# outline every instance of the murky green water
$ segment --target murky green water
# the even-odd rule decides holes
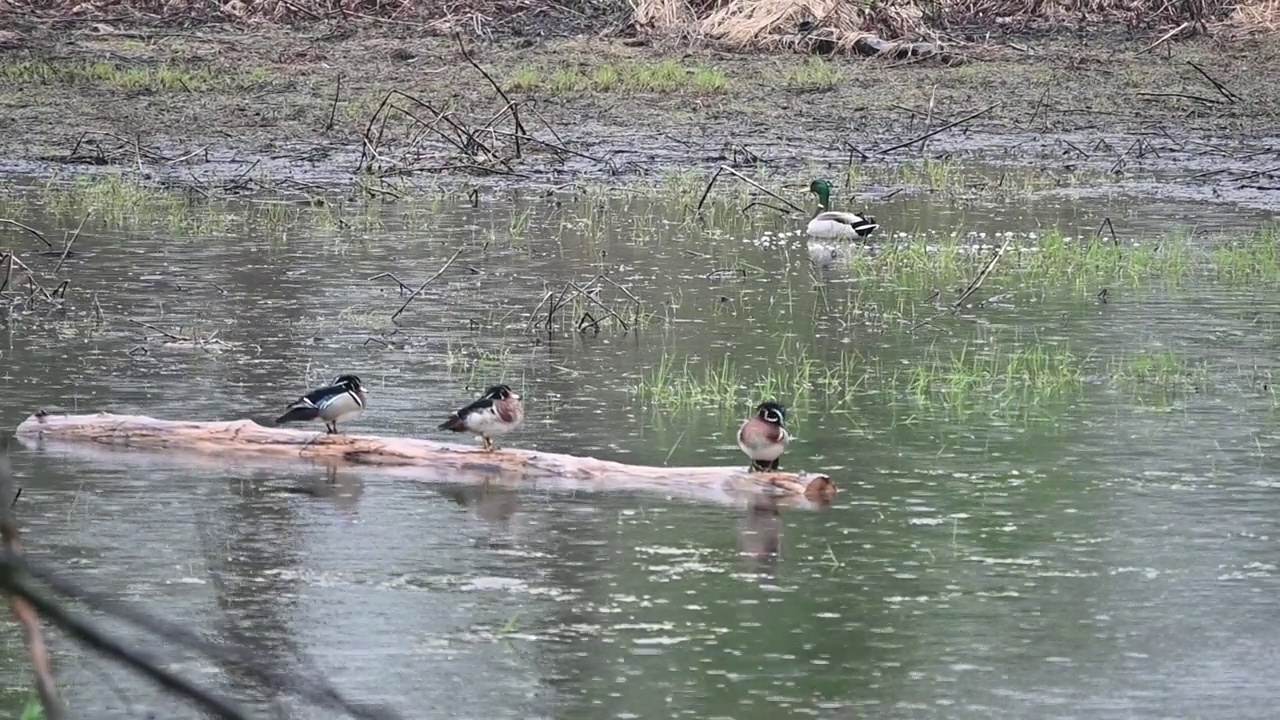
[[[354,699],[385,702],[412,718],[864,718],[1265,718],[1274,712],[1277,596],[1276,405],[1271,387],[1277,276],[1230,282],[1191,272],[1174,279],[992,277],[979,296],[1003,296],[986,308],[910,331],[933,313],[932,291],[951,299],[969,277],[876,274],[873,264],[811,272],[802,242],[759,248],[749,240],[801,224],[722,209],[708,222],[691,222],[678,204],[625,195],[612,199],[485,192],[476,208],[460,193],[410,206],[334,211],[235,202],[160,211],[145,202],[115,213],[98,206],[58,277],[71,279],[67,315],[9,310],[0,337],[0,426],[12,428],[38,407],[197,419],[268,418],[305,389],[348,371],[372,385],[371,408],[349,431],[424,435],[484,384],[503,379],[524,390],[530,418],[506,443],[655,465],[741,463],[732,435],[758,382],[787,390],[797,436],[783,466],[831,472],[842,492],[828,511],[773,514],[640,492],[592,494],[546,487],[468,488],[428,474],[415,479],[355,470],[87,449],[18,451],[13,463],[25,487],[19,506],[28,551],[77,580],[256,653],[282,669],[316,668]],[[1188,218],[1188,209],[1122,199],[951,201],[902,196],[874,209],[887,234],[1044,233],[1052,226],[1089,238],[1107,216],[1124,237],[1150,241]],[[198,717],[140,680],[54,636],[55,665],[70,706],[98,717]],[[605,272],[641,300],[639,330],[572,333],[573,310],[548,333],[524,331],[545,293]],[[634,393],[663,363],[699,378],[729,358],[739,385],[733,405],[649,403]],[[268,713],[325,718],[286,693],[264,693],[239,671],[170,649],[171,666]],[[4,210],[60,243],[96,197],[34,194]],[[16,708],[30,680],[19,636],[10,627],[1,677]],[[415,288],[462,245],[461,259],[393,324],[404,295],[376,274],[390,271]],[[1250,231],[1259,219],[1207,208],[1192,214],[1200,229]],[[0,242],[46,273],[59,258],[35,256],[33,239],[5,228]],[[130,320],[225,343],[200,349],[174,345]],[[601,299],[628,319],[636,309],[609,286]],[[1059,388],[1064,364],[1080,375]],[[795,380],[803,357],[811,381]]]

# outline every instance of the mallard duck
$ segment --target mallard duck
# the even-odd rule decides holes
[[[480,398],[451,414],[447,420],[438,426],[438,430],[447,430],[455,432],[469,432],[483,438],[485,452],[494,452],[493,438],[507,433],[517,428],[524,420],[524,409],[520,395],[503,383],[488,388]]]
[[[829,182],[823,179],[815,179],[809,186],[809,192],[818,195],[819,205],[814,216],[807,225],[807,232],[810,236],[825,239],[850,239],[867,237],[879,227],[874,218],[870,216],[862,216],[854,213],[832,210],[830,201],[831,187]]]
[[[328,434],[337,433],[337,423],[361,413],[365,409],[368,391],[356,375],[344,374],[337,377],[331,385],[311,391],[290,405],[282,415],[275,421],[277,425],[292,422],[312,421],[317,419],[324,420]]]
[[[784,426],[786,415],[786,408],[777,402],[769,401],[758,405],[753,416],[748,419],[741,425],[737,434],[737,443],[740,448],[751,460],[751,471],[777,471],[779,467],[779,460],[791,438]]]

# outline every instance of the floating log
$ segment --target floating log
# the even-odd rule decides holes
[[[56,415],[42,410],[19,424],[14,435],[26,445],[90,443],[99,446],[188,452],[222,457],[299,458],[335,466],[352,465],[376,468],[439,483],[494,482],[505,484],[537,480],[539,487],[556,486],[602,490],[641,490],[702,497],[726,495],[740,500],[766,494],[789,506],[826,506],[836,494],[837,488],[827,475],[783,472],[747,472],[747,466],[673,467],[640,466],[586,457],[503,447],[490,454],[477,447],[409,438],[338,434],[263,426],[249,419],[217,422],[171,421],[136,415],[98,414]]]

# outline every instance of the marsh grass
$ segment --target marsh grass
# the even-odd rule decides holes
[[[129,91],[174,92],[192,92],[216,89],[242,89],[265,82],[270,76],[266,68],[255,68],[246,73],[236,72],[230,73],[211,67],[196,67],[167,63],[156,65],[126,65],[121,63],[62,60],[25,60],[14,62],[0,62],[0,80],[12,84],[79,85],[98,85]]]
[[[844,79],[845,75],[836,63],[821,58],[810,56],[802,64],[790,68],[784,73],[783,83],[787,88],[797,90],[827,90],[835,87]]]
[[[1162,393],[1177,392],[1188,393],[1208,391],[1214,384],[1213,370],[1207,362],[1193,360],[1185,355],[1170,349],[1138,351],[1125,356],[1111,359],[1108,365],[1108,374],[1116,385],[1137,391],[1156,390]]]
[[[161,227],[167,230],[206,234],[224,232],[241,219],[214,195],[189,189],[163,189],[122,174],[111,174],[74,177],[69,182],[56,177],[46,183],[41,193],[48,208],[61,217],[69,219],[80,216],[92,208],[94,221],[110,227]]]
[[[989,277],[986,295],[995,293],[995,288],[1044,294],[1050,290],[1068,288],[1091,296],[1104,287],[1174,286],[1204,279],[1230,286],[1263,282],[1280,282],[1280,237],[1272,225],[1239,237],[1200,239],[1182,230],[1163,237],[1118,241],[1087,236],[1072,236],[1056,230],[1015,235],[1010,233],[992,237],[975,233],[909,232],[886,238],[875,249],[852,248],[840,258],[851,274],[894,286],[923,289],[966,285],[1007,238],[1013,240]]]
[[[446,352],[446,365],[451,373],[460,378],[465,378],[465,384],[469,387],[486,387],[494,382],[505,381],[511,376],[517,363],[509,347],[501,347],[495,350],[483,347],[479,343],[449,339]]]
[[[555,93],[612,92],[635,93],[664,92],[707,94],[723,92],[730,87],[729,79],[723,71],[711,67],[683,64],[673,60],[666,60],[656,63],[643,62],[616,64],[604,64],[585,69],[573,68],[523,67],[506,79],[507,89],[513,91],[528,91],[541,90]]]
[[[915,402],[923,405],[936,404],[948,409],[962,411],[967,408],[1028,407],[1078,391],[1083,384],[1084,364],[1065,345],[1038,343],[1007,346],[997,343],[979,345],[965,343],[958,349],[945,352],[933,348],[920,360],[912,363],[904,377],[894,377],[888,390],[896,395],[903,390],[897,386],[905,382],[905,394]]]
[[[715,362],[666,354],[653,371],[642,374],[632,389],[639,402],[655,410],[684,411],[696,408],[736,408],[765,397],[782,398],[788,403],[811,403],[827,413],[853,413],[856,407],[874,401],[908,408],[912,416],[957,419],[971,416],[1020,418],[1027,421],[1054,417],[1047,409],[1081,398],[1091,387],[1129,390],[1137,402],[1164,406],[1172,398],[1211,390],[1215,371],[1208,364],[1168,351],[1143,351],[1105,358],[1078,354],[1063,342],[997,339],[984,341],[966,340],[947,347],[930,346],[915,355],[892,360],[842,351],[829,360],[819,360],[804,343],[787,344],[763,369],[748,369],[726,356]]]
[[[91,209],[94,222],[113,229],[159,228],[171,233],[175,239],[226,234],[234,230],[240,230],[265,239],[282,238],[303,228],[339,233],[365,234],[385,229],[387,221],[383,203],[347,201],[339,197],[313,197],[294,192],[265,191],[246,196],[228,194],[215,186],[170,188],[139,180],[135,174],[113,172],[64,178],[55,176],[33,191],[23,191],[0,202],[11,203],[19,197],[36,200],[65,222],[74,223]],[[395,217],[407,230],[416,230],[433,225],[441,210],[438,202],[425,200],[406,208]]]

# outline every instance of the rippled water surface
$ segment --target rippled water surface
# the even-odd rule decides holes
[[[485,385],[502,379],[525,393],[530,417],[504,444],[654,465],[741,464],[732,434],[752,402],[769,392],[788,404],[796,437],[783,466],[830,473],[842,490],[830,509],[778,511],[761,502],[704,502],[656,489],[595,493],[530,482],[477,486],[425,470],[417,476],[286,462],[74,447],[18,447],[12,463],[25,489],[17,506],[28,552],[73,579],[255,654],[279,669],[324,674],[353,699],[386,703],[412,718],[1271,718],[1280,687],[1274,664],[1280,606],[1276,405],[1271,384],[1277,275],[1239,281],[1202,270],[1165,277],[994,274],[978,293],[985,307],[935,319],[934,292],[950,303],[982,264],[888,271],[888,254],[814,270],[802,239],[758,240],[803,227],[803,219],[741,214],[727,199],[696,221],[683,201],[632,193],[482,191],[473,206],[463,189],[417,202],[334,206],[94,194],[85,187],[11,195],[3,210],[60,244],[94,208],[57,277],[71,280],[65,314],[9,309],[0,328],[0,425],[10,430],[36,409],[143,414],[170,419],[268,419],[307,388],[352,371],[372,387],[369,410],[344,430],[445,439],[433,427]],[[1160,243],[1164,233],[1195,224],[1193,243],[1255,230],[1265,218],[1065,193],[984,201],[903,194],[875,207],[887,243],[1000,243],[1011,232],[1023,250],[1051,231],[1089,240],[1109,218],[1122,243]],[[54,666],[71,708],[96,717],[200,717],[199,713],[54,633]],[[263,691],[243,671],[146,639],[175,669],[270,715],[328,717],[286,692]],[[628,291],[603,283],[600,300],[631,328],[596,306],[578,302],[546,323],[545,295],[604,274]],[[9,707],[20,708],[31,682],[19,634],[9,628],[1,669]],[[0,227],[0,248],[13,248],[45,278],[60,259],[20,229]],[[406,295],[385,272],[416,288],[461,247],[463,254],[392,323]],[[159,333],[219,341],[194,348]]]

